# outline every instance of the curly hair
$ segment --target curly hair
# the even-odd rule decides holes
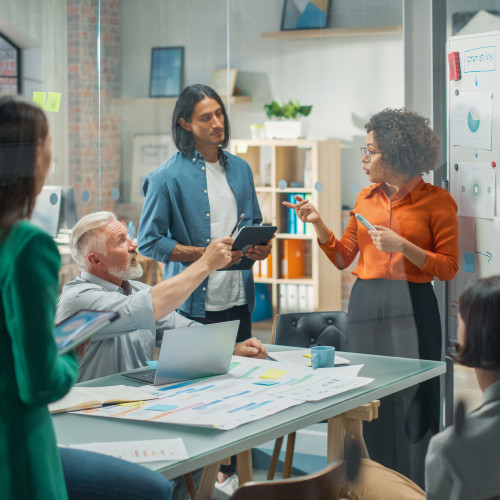
[[[372,116],[365,125],[367,132],[372,132],[382,154],[382,160],[389,165],[394,172],[412,175],[421,175],[434,169],[438,156],[439,142],[434,132],[429,126],[430,120],[405,108],[399,109],[386,109]]]

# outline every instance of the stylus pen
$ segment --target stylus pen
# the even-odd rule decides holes
[[[244,212],[243,214],[242,212],[238,219],[229,236],[232,237],[237,229],[242,220],[244,216]]]

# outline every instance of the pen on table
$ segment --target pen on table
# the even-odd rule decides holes
[[[242,220],[244,216],[244,213],[241,213],[237,221],[230,234],[228,235],[231,237],[233,236],[235,232]]]

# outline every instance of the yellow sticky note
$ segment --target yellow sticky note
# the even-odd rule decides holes
[[[33,92],[33,102],[41,107],[42,110],[45,110],[45,105],[47,96],[47,92]]]
[[[285,370],[277,369],[270,369],[260,376],[259,378],[266,379],[277,379],[283,376],[286,372]]]
[[[58,112],[59,110],[61,98],[61,93],[51,92],[48,93],[47,101],[45,106],[45,110],[48,111]]]
[[[151,401],[138,401],[134,402],[129,402],[119,403],[118,406],[133,407],[141,407],[150,402]]]
[[[236,149],[236,154],[246,154],[248,150],[248,148],[247,144],[237,144]]]

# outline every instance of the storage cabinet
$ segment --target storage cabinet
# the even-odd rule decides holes
[[[286,312],[341,309],[341,272],[336,269],[319,248],[313,226],[297,221],[293,211],[283,206],[282,202],[297,194],[303,197],[307,196],[318,209],[326,224],[339,236],[341,229],[340,157],[340,140],[315,141],[304,139],[282,140],[241,140],[233,139],[230,145],[231,152],[245,159],[251,167],[264,222],[279,226],[274,240],[272,253],[267,262],[257,262],[254,268],[255,282],[269,285],[274,314]]]

